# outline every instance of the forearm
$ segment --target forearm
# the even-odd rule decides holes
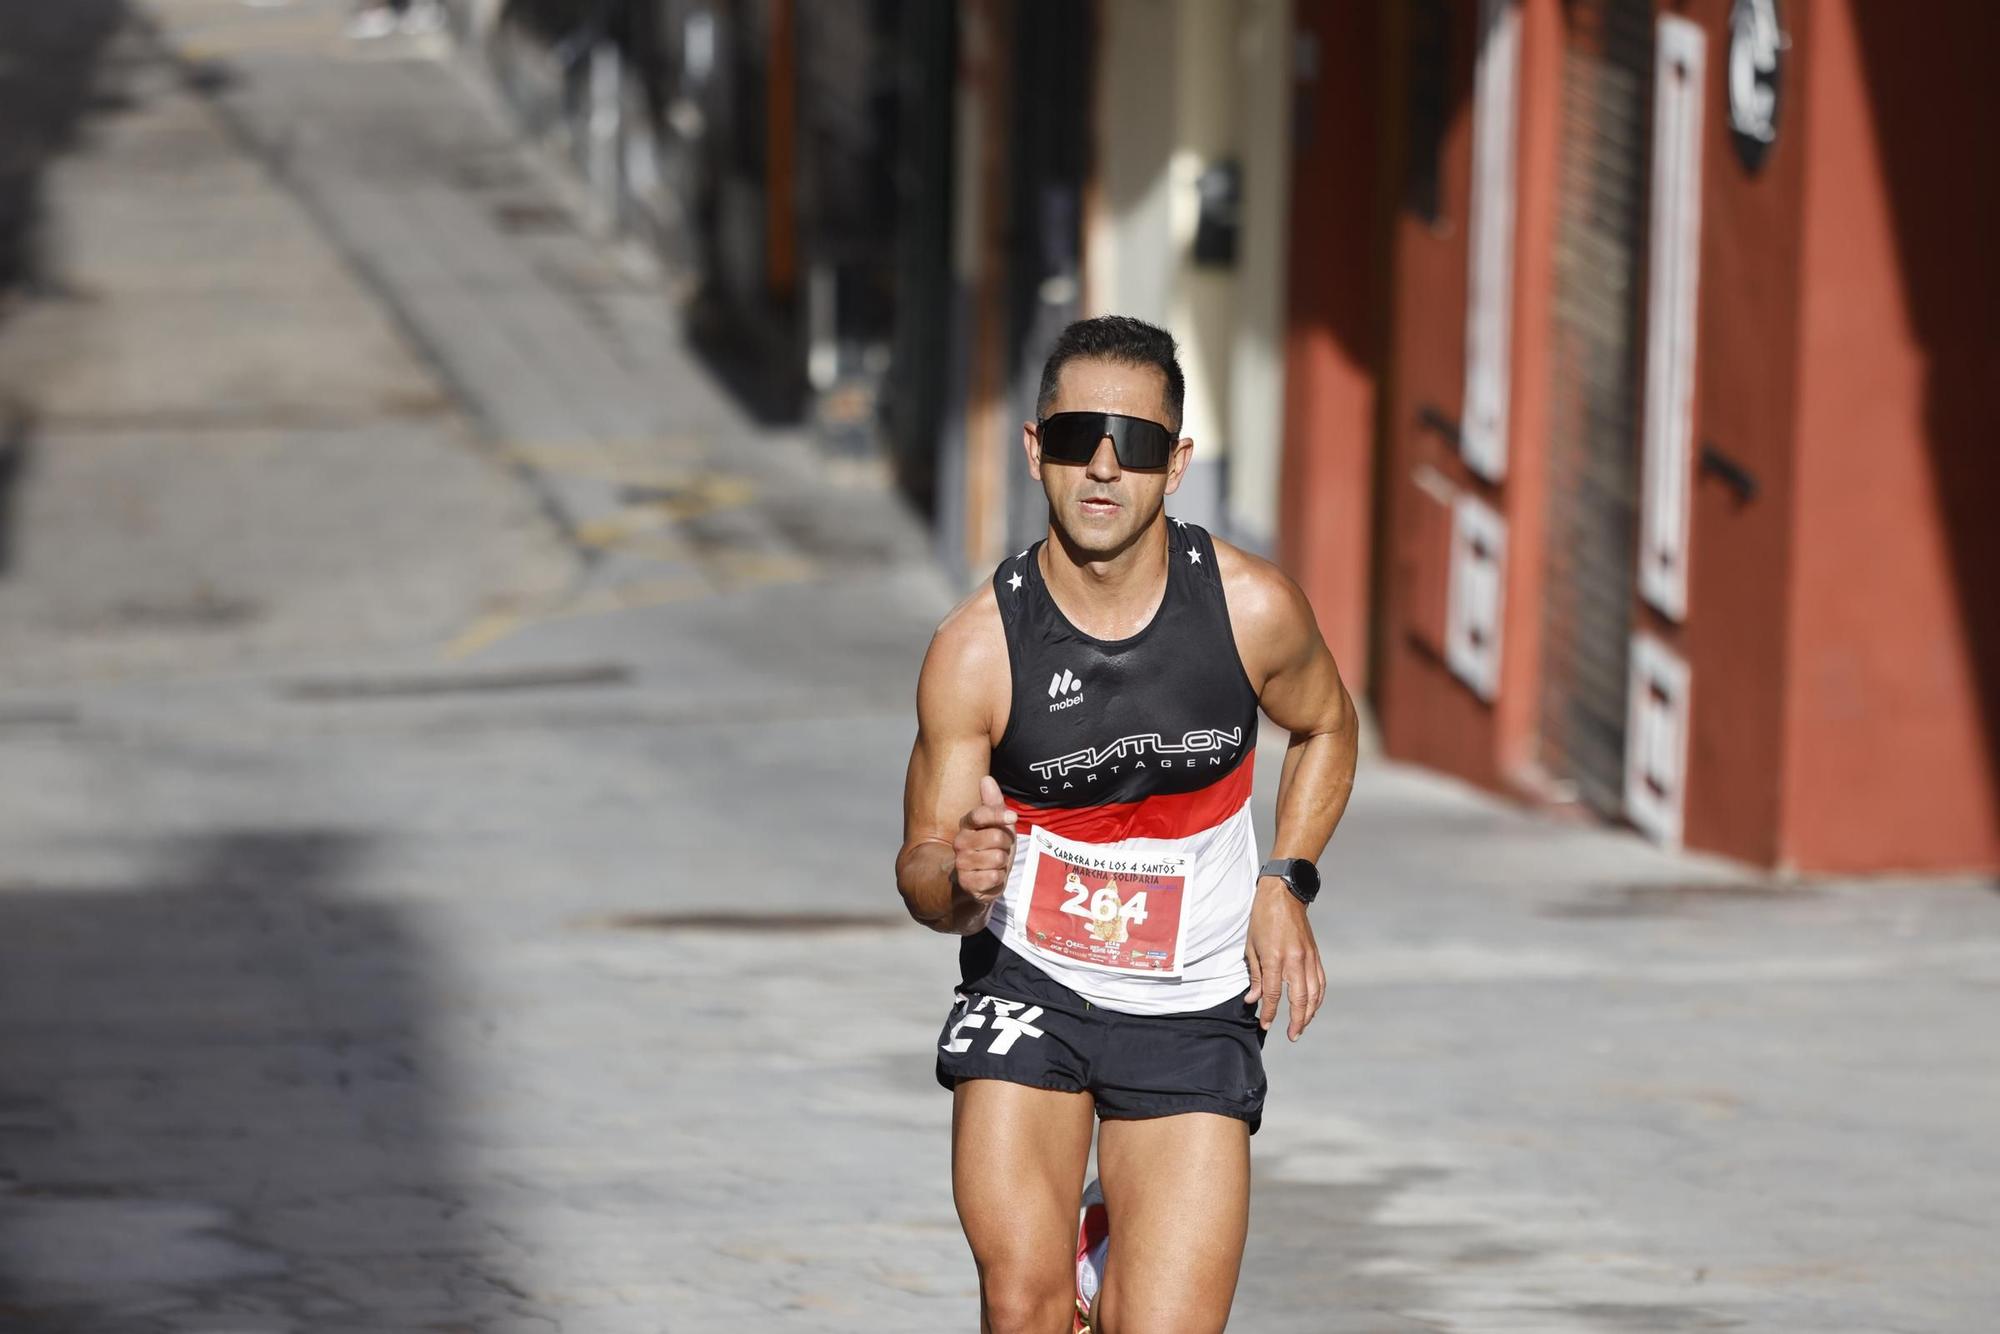
[[[1296,858],[1317,861],[1342,817],[1351,792],[1358,750],[1358,718],[1348,702],[1342,712],[1323,730],[1294,732],[1283,763],[1277,797],[1277,819],[1271,854],[1275,858]]]
[[[991,906],[959,888],[954,873],[956,854],[952,844],[928,839],[906,846],[897,860],[897,886],[914,920],[942,933],[966,936],[984,928]]]

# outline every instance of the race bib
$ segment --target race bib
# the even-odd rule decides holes
[[[1020,917],[1020,938],[1027,947],[1052,959],[1120,972],[1178,976],[1182,967],[1182,945],[1187,915],[1184,904],[1190,855],[1128,852],[1062,839],[1039,827],[1031,830],[1026,913]]]

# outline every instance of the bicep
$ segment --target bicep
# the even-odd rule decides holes
[[[925,662],[918,690],[918,732],[907,772],[904,799],[904,844],[926,839],[952,840],[965,813],[979,804],[979,782],[989,771],[991,752],[989,704],[976,673],[966,671],[935,643]]]
[[[1353,709],[1334,659],[1319,632],[1311,606],[1297,586],[1286,578],[1267,603],[1263,641],[1269,646],[1268,669],[1258,701],[1270,720],[1294,733],[1318,734],[1345,728]]]
[[[904,805],[904,840],[906,844],[928,839],[951,841],[963,816],[979,803],[979,779],[987,773],[991,750],[984,732],[969,734],[920,727],[907,772]]]

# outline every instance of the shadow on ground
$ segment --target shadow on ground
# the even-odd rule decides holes
[[[43,177],[50,162],[68,149],[89,114],[118,109],[99,88],[96,73],[108,43],[126,18],[123,0],[67,0],[60,4],[0,4],[0,320],[6,319],[13,296],[41,292],[51,284],[41,231]],[[13,541],[13,501],[27,456],[32,424],[32,411],[9,395],[0,394],[0,576],[10,565]]]
[[[13,564],[16,529],[15,510],[21,482],[28,469],[33,428],[33,413],[23,404],[0,397],[0,576],[4,576]]]
[[[148,860],[161,869],[140,884],[0,884],[0,1328],[27,1334],[131,1334],[198,1329],[353,1331],[498,1328],[518,1299],[496,1231],[482,1220],[454,1157],[446,1122],[449,1079],[434,1022],[440,965],[396,910],[350,896],[367,841],[344,833],[242,831],[170,841]]]
[[[65,0],[59,4],[0,4],[0,114],[0,299],[15,288],[34,285],[42,275],[37,230],[42,176],[49,162],[64,151],[77,133],[79,122],[94,110],[116,109],[98,105],[94,73],[107,43],[125,19],[123,0]]]

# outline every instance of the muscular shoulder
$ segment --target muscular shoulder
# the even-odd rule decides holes
[[[1007,659],[1007,650],[997,600],[991,583],[984,583],[945,616],[935,631],[926,660],[926,671],[939,666],[952,675],[980,671],[997,665],[1004,670]]]
[[[1222,579],[1232,627],[1244,665],[1254,681],[1260,682],[1271,672],[1318,644],[1319,638],[1314,612],[1299,586],[1275,564],[1218,538],[1214,538],[1219,575]]]
[[[1313,611],[1296,583],[1273,563],[1217,538],[1212,538],[1232,622],[1243,630],[1266,634],[1302,633],[1313,625]]]
[[[1010,672],[1007,646],[993,587],[987,582],[956,606],[937,627],[925,658],[919,685],[920,725],[958,730],[984,730],[996,733],[1004,724],[1010,701]]]

